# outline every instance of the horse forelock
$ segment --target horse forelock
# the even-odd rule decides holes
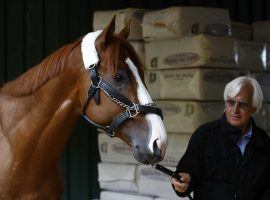
[[[118,64],[121,60],[124,64],[125,63],[127,58],[131,59],[135,66],[136,66],[140,76],[144,81],[144,72],[143,74],[144,69],[142,64],[137,54],[133,48],[128,41],[116,35],[112,40],[112,42],[110,46],[109,45],[109,49],[107,52],[107,66],[110,73],[114,75],[119,67],[123,65]]]
[[[74,49],[78,47],[82,40],[78,40],[70,44],[64,46],[53,53],[46,58],[39,64],[31,68],[16,79],[7,83],[0,89],[0,93],[12,96],[16,96],[16,97],[28,95],[34,92],[51,79],[59,75],[62,70],[69,66],[67,63],[68,56]]]

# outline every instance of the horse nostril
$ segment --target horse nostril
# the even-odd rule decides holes
[[[161,157],[161,148],[160,150],[157,143],[159,139],[156,139],[153,144],[153,153],[154,155],[159,157],[160,159]]]
[[[162,153],[163,154],[164,153],[162,149],[159,147],[159,143],[160,141],[161,140],[157,139],[156,140],[152,142],[152,147],[150,150],[149,146],[147,146],[139,144],[134,144],[133,148],[133,152],[135,159],[142,163],[147,164],[152,163],[156,163],[161,161],[163,157]]]

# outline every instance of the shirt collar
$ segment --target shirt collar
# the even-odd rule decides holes
[[[252,124],[249,120],[249,125],[247,130],[245,134],[244,133],[243,138],[245,137],[246,138],[251,138],[252,136]]]

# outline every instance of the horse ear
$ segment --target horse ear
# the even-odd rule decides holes
[[[112,19],[108,25],[106,26],[102,32],[97,38],[95,42],[96,45],[102,45],[100,44],[107,45],[111,42],[110,41],[112,36],[115,30],[115,21],[116,15],[114,15]]]
[[[130,30],[131,18],[124,28],[120,31],[119,36],[123,38],[127,39],[130,33]]]

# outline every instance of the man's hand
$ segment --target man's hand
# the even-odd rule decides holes
[[[190,174],[186,173],[179,173],[180,177],[181,175],[181,181],[184,183],[182,183],[176,179],[174,178],[172,178],[172,183],[176,191],[183,193],[186,192],[187,188],[188,189],[191,178]]]

